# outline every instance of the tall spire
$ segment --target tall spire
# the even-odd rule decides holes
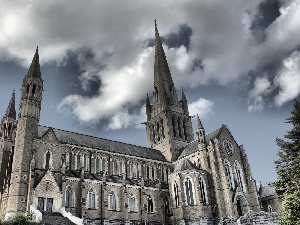
[[[27,74],[27,77],[41,77],[40,67],[39,60],[38,46],[37,45],[36,51],[31,64],[29,70]]]
[[[168,64],[162,44],[158,31],[157,26],[156,20],[154,20],[155,22],[155,53],[154,74],[154,86],[158,99],[157,103],[162,103],[165,93],[166,91],[166,95],[170,101],[177,99],[174,85],[169,68]]]
[[[15,102],[15,91],[13,91],[12,96],[7,109],[5,115],[5,117],[10,117],[8,118],[16,119],[16,115]]]

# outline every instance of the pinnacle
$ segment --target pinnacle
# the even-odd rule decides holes
[[[40,67],[39,60],[38,46],[37,45],[36,51],[31,64],[29,70],[27,74],[27,77],[41,77]]]
[[[201,121],[197,113],[197,129],[203,129],[203,126]]]
[[[16,119],[15,101],[15,91],[13,91],[12,96],[7,109],[5,115],[5,117],[7,117],[11,118]]]

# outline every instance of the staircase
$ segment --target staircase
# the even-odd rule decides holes
[[[60,213],[56,212],[43,212],[42,215],[42,224],[45,225],[75,225],[75,224],[71,222],[68,218],[63,217]]]

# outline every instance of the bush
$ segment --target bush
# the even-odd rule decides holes
[[[12,225],[26,225],[28,224],[28,220],[29,222],[32,218],[32,214],[18,214],[14,215],[11,219],[11,220],[9,224]]]

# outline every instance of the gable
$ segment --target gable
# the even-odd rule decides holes
[[[41,140],[48,142],[53,142],[57,143],[58,141],[58,140],[52,128],[50,127],[51,128],[47,128],[49,129],[45,131],[41,137]]]
[[[51,171],[49,170],[48,170],[45,175],[44,175],[36,186],[34,190],[34,195],[38,196],[42,196],[45,195],[50,196],[54,195],[61,194],[61,191]]]

